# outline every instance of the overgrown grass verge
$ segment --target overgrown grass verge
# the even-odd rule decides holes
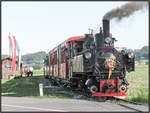
[[[126,98],[125,99],[141,103],[146,104],[148,104],[148,97],[149,91],[148,86],[149,82],[148,69],[148,65],[136,65],[135,72],[128,73],[127,76],[127,80],[128,80],[130,85],[129,86]]]
[[[2,96],[6,96],[23,97],[28,97],[45,98],[71,98],[72,96],[73,95],[65,94],[61,93],[61,90],[63,89],[57,88],[49,88],[45,89],[45,87],[43,90],[44,94],[45,95],[41,97],[39,93],[39,89],[40,77],[42,76],[35,76],[31,77],[22,77],[24,78],[10,80],[6,79],[2,79]]]

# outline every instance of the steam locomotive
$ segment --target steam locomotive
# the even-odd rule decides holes
[[[53,49],[49,52],[44,60],[44,76],[48,78],[53,80],[55,84],[59,84],[68,86],[74,89],[85,91],[93,96],[126,96],[126,92],[129,84],[126,78],[126,72],[130,72],[135,70],[134,64],[135,66],[135,64],[134,60],[135,56],[133,51],[131,50],[126,49],[118,50],[114,47],[114,43],[117,41],[109,32],[109,20],[103,20],[103,31],[101,27],[100,28],[100,32],[93,35],[93,33],[92,32],[83,36],[77,36],[71,37],[66,40],[62,43]]]

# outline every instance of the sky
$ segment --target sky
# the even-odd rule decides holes
[[[9,54],[9,42],[8,37],[9,33],[15,36],[19,44],[22,55],[26,54],[31,53],[42,51],[48,52],[59,44],[66,40],[68,38],[74,36],[78,36],[83,35],[89,32],[88,28],[94,29],[94,33],[98,32],[101,25],[102,27],[102,19],[105,14],[112,9],[120,6],[128,2],[112,2],[114,1],[108,2],[100,2],[102,1],[96,2],[57,2],[52,1],[48,2],[6,2],[2,1],[2,24],[1,28],[2,28],[1,42],[2,54]],[[138,11],[128,18],[125,18],[118,23],[115,19],[110,21],[110,31],[114,37],[118,40],[115,44],[116,47],[126,47],[130,49],[139,49],[148,44],[149,38],[148,39],[149,33],[148,9],[144,8],[142,11]]]

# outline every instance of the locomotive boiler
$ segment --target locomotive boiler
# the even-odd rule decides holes
[[[55,83],[68,86],[74,89],[85,91],[93,96],[126,96],[126,92],[128,88],[127,88],[129,84],[126,78],[126,72],[129,72],[134,71],[134,53],[132,50],[124,49],[120,50],[120,51],[115,48],[114,44],[117,40],[113,37],[112,36],[109,31],[109,20],[103,20],[103,28],[100,27],[100,31],[94,35],[92,34],[94,33],[86,34],[83,36],[76,36],[68,38],[68,39],[50,51],[47,55],[44,61],[45,69],[45,74],[44,76],[48,78],[53,80]]]

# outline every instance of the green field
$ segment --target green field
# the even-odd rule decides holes
[[[32,77],[24,77],[24,75],[23,74],[23,78],[19,79],[7,80],[9,79],[2,79],[2,96],[10,96],[23,97],[27,96],[28,97],[36,97],[41,98],[40,96],[39,95],[39,89],[40,77],[42,77],[43,71],[41,70],[39,71],[34,71],[34,76]],[[130,85],[128,90],[127,95],[125,98],[129,100],[135,101],[141,103],[147,104],[148,102],[148,92],[149,94],[148,86],[149,82],[148,69],[148,65],[139,65],[135,67],[135,72],[127,73],[127,80],[128,80]],[[54,89],[56,88],[51,88],[49,89],[44,89],[44,95],[42,98],[50,98],[50,97],[55,98],[72,98],[72,96],[68,94],[62,94],[57,92],[64,89],[58,89],[60,88]],[[49,82],[47,79],[46,82]]]
[[[149,76],[148,69],[148,65],[136,65],[135,72],[131,72],[127,74],[127,81],[128,79],[130,86],[129,84],[129,88],[127,94],[126,99],[142,103],[148,104],[148,99],[149,89],[148,85],[149,87]]]
[[[44,74],[43,70],[34,70],[33,74],[34,72],[34,76],[44,75],[42,74]]]

